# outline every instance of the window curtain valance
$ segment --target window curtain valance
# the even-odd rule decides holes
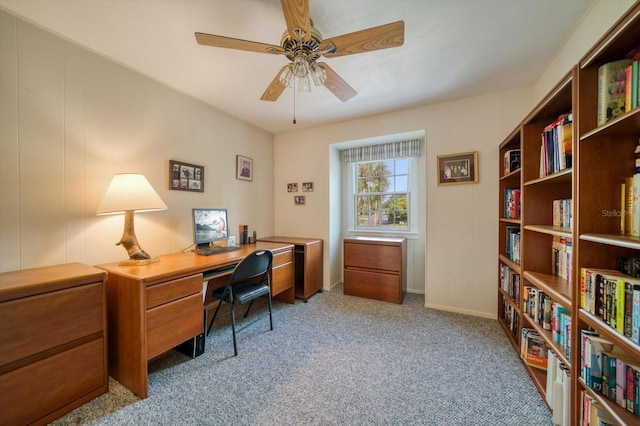
[[[341,151],[342,161],[346,163],[383,160],[397,158],[418,157],[421,153],[421,139],[414,139],[412,140],[400,141],[382,144],[350,148]]]

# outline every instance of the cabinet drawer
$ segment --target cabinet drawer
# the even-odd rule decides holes
[[[344,269],[344,294],[369,298],[396,303],[402,303],[403,297],[403,293],[400,275],[366,271],[362,270]]]
[[[29,424],[72,402],[78,398],[106,385],[104,339],[100,338],[9,372],[0,376],[0,395],[2,399],[3,413],[0,423],[7,424]]]
[[[285,263],[293,262],[293,250],[287,250],[283,252],[274,253],[272,264],[274,268],[280,265],[287,264]]]
[[[100,331],[104,330],[104,284],[100,282],[93,284],[85,285],[14,300],[0,304],[0,366],[61,345]]]
[[[203,284],[203,278],[201,274],[194,275],[162,283],[147,287],[146,291],[147,297],[146,305],[147,309],[155,307],[193,294],[202,292]]]
[[[147,359],[150,359],[203,332],[203,300],[200,292],[202,288],[202,283],[199,283],[200,291],[196,294],[147,310]]]
[[[344,252],[344,263],[345,267],[354,267],[393,271],[400,271],[402,263],[402,251],[400,245],[357,244],[349,243],[345,243]]]
[[[271,285],[272,291],[272,295],[276,295],[280,293],[285,290],[292,288],[294,285],[294,272],[293,263],[283,265],[272,268],[272,280]]]

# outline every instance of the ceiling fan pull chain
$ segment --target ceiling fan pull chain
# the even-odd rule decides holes
[[[295,126],[296,122],[296,118],[295,116],[296,104],[296,78],[294,78],[293,81],[293,123]]]

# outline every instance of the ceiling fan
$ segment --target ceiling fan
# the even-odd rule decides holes
[[[282,7],[287,27],[282,37],[281,46],[197,32],[195,34],[198,44],[202,45],[271,54],[281,54],[289,59],[290,63],[282,67],[260,98],[266,101],[276,101],[285,88],[297,84],[300,91],[310,91],[311,80],[317,86],[323,85],[344,103],[358,93],[325,63],[316,61],[322,56],[330,58],[401,46],[404,42],[404,21],[399,21],[346,34],[325,39],[314,26],[309,16],[309,7],[308,0],[281,0]]]

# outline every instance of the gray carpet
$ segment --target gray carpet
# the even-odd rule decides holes
[[[316,294],[306,304],[298,300],[292,305],[275,302],[274,331],[268,332],[268,319],[261,320],[238,335],[239,356],[233,357],[230,327],[219,321],[207,339],[205,354],[194,360],[172,350],[150,362],[149,398],[140,400],[111,378],[109,392],[59,419],[53,424],[127,425],[489,425],[552,424],[550,414],[496,321],[426,309],[422,295],[407,294],[404,304],[400,305],[343,295],[340,287],[332,291]],[[266,303],[252,308],[265,309]]]

